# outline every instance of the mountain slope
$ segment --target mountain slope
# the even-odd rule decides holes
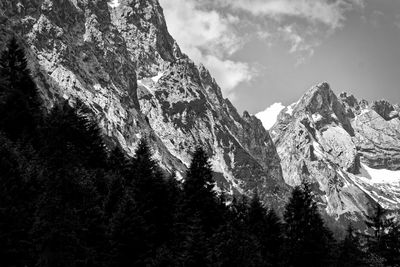
[[[121,0],[111,5],[105,0],[7,0],[0,3],[0,35],[3,43],[14,33],[25,43],[34,77],[39,85],[42,95],[49,107],[61,99],[82,100],[96,115],[110,143],[119,144],[129,153],[133,152],[139,139],[145,135],[151,142],[157,159],[168,172],[177,171],[178,176],[183,175],[190,158],[190,153],[196,145],[203,145],[211,155],[219,189],[230,192],[251,193],[257,190],[264,200],[281,206],[288,193],[288,187],[283,181],[279,158],[271,138],[258,119],[246,113],[240,116],[230,102],[222,97],[221,91],[215,81],[204,67],[195,65],[180,49],[168,32],[161,8],[157,0]]]
[[[366,101],[358,101],[353,97],[343,93],[340,98],[336,96],[327,83],[322,83],[308,90],[299,101],[284,109],[278,117],[278,121],[270,131],[277,148],[281,161],[285,182],[292,186],[300,183],[302,179],[310,179],[321,206],[326,213],[338,219],[347,219],[356,220],[363,214],[368,214],[371,208],[378,203],[389,209],[399,208],[400,172],[396,172],[399,158],[397,153],[400,146],[400,121],[394,107],[387,103],[382,104],[390,108],[382,107],[381,102],[377,102],[370,106]],[[385,114],[391,114],[385,121]],[[377,109],[381,114],[376,113]]]

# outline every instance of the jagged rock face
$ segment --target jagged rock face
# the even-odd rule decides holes
[[[258,119],[246,113],[241,117],[230,102],[222,97],[221,90],[205,68],[194,64],[187,56],[182,53],[173,38],[169,35],[161,8],[157,0],[120,0],[118,6],[114,8],[107,4],[108,0],[5,0],[0,2],[0,27],[1,45],[14,33],[24,41],[34,77],[48,108],[61,99],[81,100],[93,110],[110,142],[121,144],[129,153],[133,152],[140,137],[147,136],[153,146],[156,158],[167,171],[183,174],[190,160],[190,153],[196,145],[203,145],[210,153],[219,188],[230,192],[251,193],[257,189],[260,195],[270,203],[282,205],[282,199],[286,199],[288,188],[283,180],[279,157],[271,138]]]
[[[182,58],[167,67],[155,77],[139,80],[139,98],[142,112],[146,115],[152,127],[156,133],[164,142],[173,155],[188,164],[190,149],[197,144],[201,144],[213,153],[212,162],[216,171],[221,174],[219,180],[224,182],[219,185],[227,191],[243,193],[258,190],[270,204],[281,206],[288,191],[283,181],[280,165],[280,161],[271,138],[258,119],[246,113],[241,117],[229,101],[223,98],[219,87],[209,73],[203,66],[197,67],[188,58]]]
[[[303,179],[310,178],[321,205],[331,215],[338,216],[345,213],[361,212],[366,213],[368,209],[368,197],[356,186],[352,186],[348,181],[347,173],[359,171],[359,159],[356,147],[352,140],[354,131],[346,114],[345,107],[325,82],[312,88],[296,103],[283,110],[278,117],[278,121],[270,131],[275,143],[280,157],[285,181],[292,186],[299,185]]]
[[[349,106],[357,116],[352,119],[352,126],[355,131],[355,136],[353,139],[358,149],[362,162],[373,168],[393,170],[400,170],[400,120],[398,116],[398,106],[390,104],[390,103],[384,100],[376,101],[370,105],[367,101],[363,100],[358,103],[356,100],[354,106]],[[345,102],[349,98],[346,94],[341,97]],[[350,98],[354,98],[354,96],[350,96]]]
[[[394,106],[385,100],[379,100],[381,101],[376,101],[372,104],[371,109],[373,110],[377,113],[383,118],[387,121],[391,120],[392,119],[400,117],[398,111],[395,110]]]
[[[280,156],[284,179],[290,185],[297,185],[304,179],[310,179],[314,186],[314,191],[326,213],[340,219],[344,218],[353,220],[363,214],[368,213],[371,206],[379,203],[388,208],[394,209],[400,207],[400,172],[396,172],[400,158],[398,154],[400,146],[400,120],[395,116],[390,116],[396,108],[385,101],[377,101],[370,107],[366,100],[358,101],[354,96],[341,93],[339,99],[325,82],[312,88],[297,102],[285,109],[279,114],[277,122],[270,131]],[[381,176],[388,175],[387,180]]]

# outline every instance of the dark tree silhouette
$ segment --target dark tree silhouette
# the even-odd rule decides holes
[[[31,77],[24,51],[19,45],[16,39],[12,37],[5,50],[1,53],[0,60],[0,79],[1,83],[0,90],[0,114],[2,114],[0,121],[0,130],[5,132],[7,136],[13,140],[24,138],[29,134],[32,135],[37,126],[41,113],[41,107],[37,89],[35,84]]]
[[[339,248],[338,263],[336,265],[346,267],[355,267],[368,266],[367,259],[366,255],[362,249],[361,240],[360,242],[359,234],[355,232],[351,224],[347,227],[347,233],[344,240],[340,243]]]
[[[324,226],[324,223],[318,211],[318,207],[313,199],[309,185],[305,182],[300,186],[298,186],[293,190],[292,195],[288,202],[284,216],[286,228],[286,247],[285,254],[287,258],[286,264],[289,266],[329,266],[332,259],[330,253],[333,240],[332,235],[328,229]]]

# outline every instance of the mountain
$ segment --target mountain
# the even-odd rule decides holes
[[[299,101],[284,109],[278,116],[278,121],[270,131],[280,157],[285,182],[292,186],[300,184],[302,179],[310,179],[313,185],[313,189],[324,211],[338,220],[356,220],[369,213],[371,209],[377,203],[390,210],[398,209],[400,205],[400,175],[399,166],[400,130],[399,107],[391,105],[386,101],[377,101],[370,104],[364,100],[358,101],[354,96],[342,93],[338,98],[327,83],[322,83],[313,87],[304,94]]]
[[[265,130],[260,120],[246,112],[240,115],[230,101],[224,98],[217,83],[205,67],[196,65],[180,48],[168,31],[162,9],[157,0],[120,0],[116,1],[98,0],[2,0],[0,4],[0,46],[15,34],[26,49],[32,73],[47,108],[66,98],[73,104],[78,100],[86,104],[96,116],[110,147],[121,146],[127,153],[132,155],[140,139],[145,136],[151,144],[156,159],[168,173],[175,173],[178,179],[182,179],[190,160],[192,151],[199,144],[210,154],[218,190],[233,194],[252,194],[257,192],[266,204],[280,208],[286,203],[291,187],[297,185],[304,179],[310,179],[321,208],[329,218],[340,220],[359,220],[378,203],[389,209],[400,208],[400,121],[399,117],[400,107],[384,101],[377,101],[370,104],[343,93],[338,98],[327,83],[320,84],[310,89],[300,100],[281,111],[275,124],[269,132]]]
[[[150,141],[155,157],[168,173],[176,172],[177,177],[181,178],[189,164],[191,152],[197,144],[203,146],[210,155],[218,186],[215,190],[223,190],[232,194],[237,193],[253,194],[256,190],[264,201],[281,207],[289,192],[289,188],[283,180],[280,160],[271,137],[259,120],[245,112],[241,117],[229,100],[223,98],[221,90],[206,68],[196,65],[189,57],[182,53],[178,45],[168,32],[162,9],[157,0],[121,0],[112,2],[104,0],[6,0],[0,2],[0,39],[3,44],[14,34],[23,42],[27,52],[33,76],[48,107],[63,99],[69,99],[71,103],[80,100],[88,106],[96,116],[111,146],[119,145],[132,155],[140,138],[145,137]]]

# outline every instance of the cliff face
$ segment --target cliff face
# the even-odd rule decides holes
[[[105,0],[6,0],[0,2],[0,33],[2,45],[12,35],[17,35],[26,47],[33,74],[48,108],[61,99],[82,100],[96,115],[110,143],[118,143],[129,153],[133,152],[139,139],[145,135],[150,141],[155,153],[155,157],[168,172],[176,171],[178,176],[183,174],[190,160],[190,151],[197,145],[203,145],[210,154],[218,182],[218,188],[229,192],[252,193],[256,188],[265,201],[281,206],[288,193],[288,187],[283,180],[279,157],[271,138],[258,119],[246,113],[241,117],[230,102],[222,96],[220,88],[204,66],[196,66],[180,49],[168,32],[162,10],[157,0],[121,0],[112,6]]]
[[[270,131],[280,156],[284,179],[290,185],[298,185],[302,179],[308,179],[313,183],[315,192],[322,208],[326,213],[339,219],[344,218],[353,220],[369,212],[371,207],[378,203],[389,209],[395,209],[399,207],[400,172],[396,172],[399,158],[398,152],[400,147],[399,120],[395,107],[384,101],[374,102],[371,106],[365,101],[359,101],[353,96],[349,96],[344,92],[338,98],[327,83],[322,83],[312,88],[297,102],[285,109],[279,114],[277,122]]]
[[[266,203],[281,208],[287,199],[291,186],[300,184],[303,179],[310,179],[321,208],[329,215],[337,219],[356,219],[369,211],[377,202],[388,208],[398,208],[400,204],[400,130],[399,107],[382,100],[370,104],[343,93],[338,98],[326,83],[313,87],[296,103],[283,110],[270,133],[265,130],[259,120],[245,112],[241,117],[229,100],[223,98],[220,88],[206,68],[197,65],[183,53],[168,32],[162,10],[157,0],[120,0],[112,5],[105,0],[2,0],[0,4],[0,45],[4,45],[10,36],[16,35],[26,47],[33,75],[38,84],[42,97],[49,108],[61,99],[69,99],[72,103],[78,99],[84,102],[96,115],[110,145],[120,144],[128,153],[133,153],[139,138],[146,137],[151,142],[156,158],[167,172],[175,172],[180,179],[189,164],[191,152],[196,145],[201,145],[209,152],[218,184],[217,190],[223,190],[232,194],[239,193],[250,194],[257,191]]]

